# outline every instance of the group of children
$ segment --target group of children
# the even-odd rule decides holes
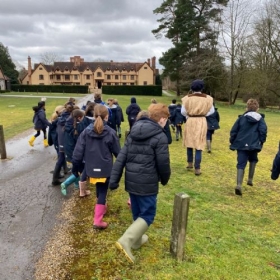
[[[195,175],[200,175],[201,153],[206,143],[210,154],[212,137],[215,130],[219,128],[219,114],[213,104],[213,98],[201,93],[204,83],[197,79],[192,84],[193,93],[184,97],[181,104],[173,100],[169,106],[153,101],[147,111],[142,111],[137,103],[135,97],[131,98],[131,104],[126,108],[130,130],[124,145],[120,147],[119,139],[121,135],[120,125],[123,118],[121,109],[114,99],[108,99],[107,103],[103,102],[100,95],[94,95],[94,102],[89,101],[83,110],[75,105],[75,100],[70,100],[63,106],[57,106],[49,123],[45,115],[45,105],[40,102],[34,107],[34,127],[37,132],[28,142],[31,146],[42,129],[44,136],[44,144],[46,139],[46,127],[49,126],[48,145],[54,145],[58,156],[54,167],[52,185],[61,185],[61,191],[63,195],[67,195],[67,187],[73,183],[80,191],[80,197],[91,195],[86,186],[88,181],[96,186],[96,201],[93,219],[93,228],[98,229],[104,229],[109,226],[103,219],[107,209],[106,199],[108,188],[112,190],[117,189],[125,168],[125,189],[129,194],[133,222],[122,236],[116,243],[116,247],[133,263],[135,259],[130,249],[139,249],[148,239],[146,232],[154,220],[156,213],[156,203],[159,186],[159,182],[163,185],[167,184],[171,174],[168,146],[171,142],[168,135],[170,121],[176,132],[176,141],[182,136],[182,126],[185,122],[183,142],[187,152],[188,171],[195,166]],[[267,130],[263,115],[258,113],[258,102],[254,99],[248,99],[246,112],[237,119],[230,132],[230,148],[237,151],[237,185],[235,189],[236,195],[242,195],[242,182],[246,165],[249,160],[249,172],[248,185],[253,185],[253,176],[258,159],[257,155],[266,139]],[[277,179],[280,172],[280,150],[274,161],[274,171],[272,178]],[[60,181],[61,171],[68,172],[67,162],[72,163],[72,173],[64,182]],[[193,159],[193,150],[196,151]],[[113,157],[117,158],[114,163]]]

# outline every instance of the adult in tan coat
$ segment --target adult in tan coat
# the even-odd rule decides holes
[[[185,126],[183,138],[183,144],[187,149],[187,160],[188,164],[187,169],[189,170],[193,169],[193,149],[195,149],[195,158],[194,163],[195,171],[195,175],[201,175],[200,166],[202,155],[202,151],[204,150],[206,143],[207,125],[206,116],[210,115],[215,112],[213,104],[213,98],[206,94],[202,93],[204,86],[204,82],[201,80],[196,80],[192,82],[191,87],[192,93],[182,98],[182,107],[181,111],[182,115],[186,116],[187,120]]]

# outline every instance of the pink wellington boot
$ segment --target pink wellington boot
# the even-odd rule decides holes
[[[106,205],[98,204],[97,205],[96,203],[94,212],[93,227],[95,229],[105,229],[109,226],[108,225],[106,222],[102,221],[104,214],[106,210]]]
[[[86,190],[86,183],[88,182],[84,181],[84,182],[79,181],[79,185],[80,193],[79,197],[82,198],[87,196],[90,195],[91,192],[88,190]]]

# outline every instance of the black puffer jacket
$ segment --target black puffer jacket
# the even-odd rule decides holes
[[[124,146],[121,150],[113,166],[110,178],[110,188],[113,189],[117,186],[121,178],[124,166],[125,168],[125,190],[130,193],[142,196],[154,195],[158,193],[159,183],[160,181],[162,185],[166,185],[170,177],[170,166],[168,144],[167,138],[162,127],[152,120],[147,118],[143,118],[134,123],[132,128]]]

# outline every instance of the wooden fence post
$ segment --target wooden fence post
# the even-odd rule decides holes
[[[0,125],[0,153],[1,159],[6,159],[7,157],[6,152],[5,141],[4,136],[4,132],[3,125]]]
[[[186,238],[186,233],[188,218],[188,214],[190,201],[190,197],[186,194],[182,193],[178,193],[177,195],[176,193],[174,200],[173,213],[172,228],[171,232],[170,251],[173,257],[174,257],[181,262],[184,258],[184,253]]]

